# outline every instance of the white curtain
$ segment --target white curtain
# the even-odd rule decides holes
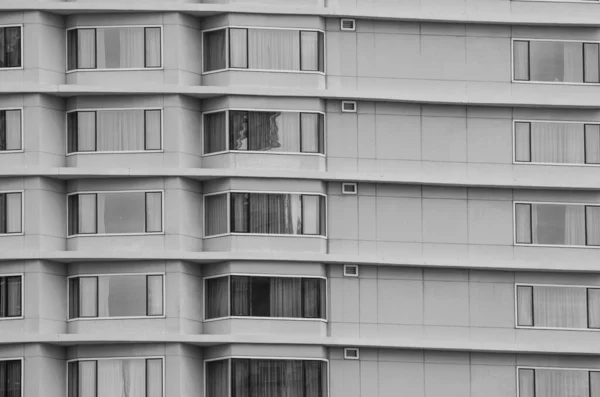
[[[18,233],[22,232],[22,193],[7,193],[6,196],[6,212],[7,226],[6,233]]]
[[[231,68],[248,68],[248,49],[247,45],[248,33],[248,29],[230,28],[229,31],[229,52],[230,56],[229,63]]]
[[[288,195],[288,199],[286,202],[286,213],[290,214],[286,219],[286,229],[289,230],[288,234],[301,234],[303,229],[302,228],[302,220],[301,195],[294,194]],[[287,223],[289,219],[289,225]]]
[[[146,194],[146,225],[145,232],[160,232],[163,230],[162,219],[162,192],[150,192]]]
[[[535,369],[535,382],[536,396],[541,397],[589,397],[589,375],[587,370],[565,370]]]
[[[300,142],[299,113],[293,112],[276,112],[270,119],[271,123],[270,127],[271,143],[269,146],[269,151],[286,152],[300,152]]]
[[[535,286],[533,295],[534,313],[534,325],[542,327],[579,328],[587,328],[587,293],[585,288],[571,287],[563,287]]]
[[[533,317],[533,287],[529,286],[517,286],[517,325],[522,326],[534,326]]]
[[[97,361],[79,361],[79,366],[78,370],[79,376],[79,392],[77,397],[98,397],[96,395],[97,373],[96,369]]]
[[[154,67],[161,67],[161,29],[157,27],[153,28],[145,28],[144,32],[145,36],[145,42],[146,46],[145,51],[145,64],[144,66],[149,68]]]
[[[600,125],[596,124],[585,124],[585,143],[586,163],[591,164],[600,164]]]
[[[518,162],[531,162],[531,138],[530,129],[531,123],[527,122],[515,122],[515,160]]]
[[[96,112],[77,112],[77,151],[96,151]]]
[[[314,31],[300,31],[301,45],[301,70],[308,71],[319,71],[319,50],[318,41],[319,37],[318,32]]]
[[[77,32],[77,68],[84,69],[96,68],[96,29],[79,29]]]
[[[110,287],[111,277],[102,276],[97,278],[98,292],[98,317],[111,317],[110,305],[109,301],[110,293]]]
[[[585,159],[584,134],[584,124],[578,123],[557,123],[533,122],[531,125],[531,152],[533,162],[583,164]]]
[[[21,110],[7,110],[5,115],[6,117],[6,150],[21,150]]]
[[[79,280],[80,285],[79,292],[79,312],[80,310],[79,317],[98,317],[98,303],[97,299],[98,295],[98,277],[81,277]]]
[[[582,43],[572,42],[564,42],[564,82],[583,82],[583,47]]]
[[[531,369],[519,369],[518,371],[519,393],[519,397],[536,397],[535,392],[535,370]]]
[[[584,51],[584,82],[592,83],[596,83],[600,82],[599,67],[599,44],[595,43],[583,43]]]
[[[523,80],[527,81],[530,79],[529,74],[529,41],[514,41],[513,44],[514,54],[513,52],[514,72],[514,80]]]
[[[146,397],[146,376],[145,359],[111,359],[109,360],[98,360],[98,393],[97,397]]]
[[[145,150],[159,150],[162,148],[161,135],[161,110],[147,110],[144,112],[145,118]]]
[[[301,144],[302,142],[301,152],[310,153],[318,153],[323,152],[319,146],[321,132],[320,129],[320,115],[316,113],[301,113]]]
[[[152,316],[158,316],[163,315],[163,276],[159,275],[152,275],[147,277],[147,315]]]
[[[123,110],[111,111],[97,111],[97,151],[123,151],[144,150],[144,110]]]
[[[144,27],[126,28],[120,27],[118,28],[100,28],[96,29],[97,39],[97,67],[100,69],[144,68],[145,57],[144,36]]]
[[[162,383],[163,381],[162,359],[146,359],[146,377],[147,381],[146,388],[146,397],[162,397],[162,393],[163,387]]]
[[[319,229],[320,219],[320,196],[308,195],[302,195],[302,234],[317,235],[322,233]]]
[[[96,203],[97,199],[97,194],[80,194],[78,198],[79,199],[78,218],[78,228],[77,233],[82,234],[97,233],[97,207]]]
[[[300,48],[299,31],[295,30],[269,29],[249,29],[248,32],[248,61],[250,69],[279,70],[300,70]]]

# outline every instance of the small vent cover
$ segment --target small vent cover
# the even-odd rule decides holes
[[[357,103],[354,101],[342,101],[342,112],[350,112],[354,113],[357,112]]]
[[[359,358],[359,349],[357,348],[344,348],[344,359],[351,360],[358,360]]]
[[[344,276],[351,277],[358,277],[358,265],[344,265],[344,273],[343,271]]]
[[[342,183],[342,191],[341,189],[342,194],[356,195],[357,193],[357,184],[355,183]]]
[[[341,19],[340,24],[340,29],[343,31],[355,31],[356,29],[356,24],[354,19]]]

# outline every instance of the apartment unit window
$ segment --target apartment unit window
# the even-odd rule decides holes
[[[283,396],[306,397],[327,397],[327,362],[320,360],[273,359],[231,358],[206,362],[206,397],[278,397]]]
[[[161,27],[99,27],[97,28],[80,28],[68,30],[67,35],[68,59],[68,70],[85,69],[131,69],[158,68],[162,67],[161,58]]]
[[[22,387],[22,381],[21,377],[22,371],[22,360],[2,360],[0,363],[0,397],[21,397],[22,393],[21,389]]]
[[[325,235],[325,196],[306,194],[267,193],[249,193],[234,192],[205,196],[205,235],[210,236],[228,233],[272,234],[285,235]],[[228,200],[229,204],[229,223],[228,220]]]
[[[22,276],[0,276],[0,318],[21,317],[22,315]]]
[[[112,110],[78,111],[68,113],[67,119],[68,141],[68,153],[81,152],[111,152],[134,151],[153,151],[162,149],[161,126],[161,110],[157,109],[148,110],[140,109],[128,109],[126,110]]]
[[[17,151],[22,149],[22,141],[21,114],[21,110],[0,110],[0,151]]]
[[[22,48],[21,37],[22,35],[20,26],[13,26],[11,27],[0,27],[0,68],[20,68],[22,65]]]
[[[279,29],[241,28],[226,28],[203,32],[204,42],[204,72],[227,69],[273,70],[288,71],[301,71],[324,72],[324,32],[308,30]]]
[[[596,329],[600,328],[600,287],[560,286],[532,285],[517,285],[517,325],[525,327],[558,328],[581,329],[592,328]]]
[[[600,246],[600,206],[577,204],[537,203],[515,203],[516,244],[562,245],[571,246]]]
[[[138,397],[163,397],[163,358],[128,358],[126,359],[115,359],[81,360],[68,362],[68,397],[113,397],[117,396]]]
[[[210,319],[231,316],[254,317],[273,317],[294,318],[325,319],[326,304],[325,299],[326,280],[321,278],[276,277],[232,275],[206,279],[205,319]]]
[[[68,196],[68,227],[69,235],[92,234],[128,234],[159,233],[163,231],[162,218],[162,192],[148,192],[133,191],[127,192],[77,193]]]
[[[163,275],[125,274],[117,275],[107,275],[74,277],[69,279],[69,318],[123,317],[163,316]]]
[[[600,391],[600,370],[574,369],[547,368],[518,368],[518,383],[519,397],[562,397],[566,396],[579,397],[596,397]]]
[[[204,114],[204,154],[228,151],[252,151],[290,153],[324,153],[324,116],[318,113],[300,112],[260,111],[230,110]]]
[[[18,192],[6,192],[4,193],[0,193],[0,234],[18,234],[22,233],[22,193]]]
[[[562,82],[569,83],[599,83],[599,43],[590,43],[567,41],[521,40],[513,40],[514,81]]]

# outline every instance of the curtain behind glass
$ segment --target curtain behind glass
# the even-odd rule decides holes
[[[161,67],[161,28],[156,27],[152,28],[144,28],[145,40],[145,62],[144,66],[148,68]]]
[[[249,233],[249,209],[250,193],[231,193],[232,218],[232,222],[231,233]]]
[[[84,234],[97,233],[97,194],[78,194],[78,215],[77,213],[78,224],[76,234]]]
[[[585,206],[586,220],[586,245],[593,245],[597,246],[600,245],[600,206]]]
[[[300,70],[300,32],[296,30],[266,29],[248,29],[248,65],[250,69],[275,70]]]
[[[162,148],[161,131],[161,110],[144,110],[145,124],[145,141],[144,150],[159,150]]]
[[[163,385],[163,368],[162,370],[163,363],[163,359],[146,359],[146,397],[162,397]]]
[[[203,33],[204,40],[203,45],[204,70],[205,72],[224,69],[226,68],[226,29],[220,29]]]
[[[550,163],[560,163],[583,164],[585,161],[584,138],[584,124],[578,123],[561,123],[533,122],[531,125],[531,161],[535,162]]]
[[[22,193],[8,193],[5,195],[6,203],[6,233],[22,233]]]
[[[229,378],[228,374],[229,360],[217,360],[213,361],[205,362],[206,368],[206,397],[229,397]],[[237,396],[234,394],[234,388],[232,388],[232,397]],[[242,394],[238,397],[247,397],[247,394]]]
[[[231,359],[231,366],[232,370],[231,379],[231,397],[251,397],[250,390],[250,371],[251,359]]]
[[[325,318],[324,312],[325,310],[325,280],[317,278],[302,278],[302,318]]]
[[[573,328],[587,328],[587,292],[585,288],[571,287],[557,287],[535,286],[533,295],[534,315],[534,322],[535,326],[546,327]]]
[[[216,195],[205,196],[205,236],[211,236],[225,234],[228,232],[227,223],[228,216],[227,211],[227,194],[220,194]]]
[[[162,221],[162,192],[145,192],[146,216],[146,227],[145,232],[149,233],[156,232],[162,232],[163,228]]]
[[[7,277],[6,280],[7,297],[6,312],[7,317],[16,317],[21,316],[21,305],[22,285],[22,281],[20,276],[15,276],[13,277]],[[0,312],[1,310],[2,302],[0,302]],[[1,312],[0,315],[1,318]]]
[[[99,317],[114,317],[143,316],[147,315],[147,287],[145,275],[120,275],[116,276],[98,276],[98,295]]]
[[[242,276],[231,276],[231,316],[250,316],[250,277]]]
[[[287,278],[273,277],[270,281],[270,317],[282,317],[297,318],[302,317],[302,287],[300,278]]]
[[[78,317],[98,317],[98,277],[79,277],[79,312]]]
[[[531,236],[532,234],[531,211],[532,204],[515,204],[515,216],[516,238],[516,243],[531,244],[532,240]]]
[[[21,27],[7,27],[5,28],[0,28],[0,68],[19,67],[21,66]]]
[[[535,371],[532,369],[518,369],[518,375],[519,397],[535,397]]]
[[[248,141],[249,117],[250,112],[244,111],[229,111],[229,128],[230,150],[249,150]]]
[[[513,64],[514,80],[518,80],[527,81],[530,79],[529,72],[529,41],[513,41]]]
[[[77,58],[76,64],[78,69],[87,69],[96,68],[96,29],[77,29],[77,46],[76,50]]]
[[[571,42],[539,41],[531,41],[530,44],[531,81],[564,82],[583,82],[583,43]]]
[[[229,31],[229,44],[230,47],[229,52],[229,62],[231,68],[248,68],[248,50],[247,43],[248,33],[248,29],[230,28]]]
[[[97,55],[97,68],[102,69],[143,68],[144,68],[145,60],[144,31],[144,27],[118,27],[116,28],[100,28],[96,29]]]
[[[531,162],[531,123],[527,122],[515,122],[515,161],[520,162]]]
[[[585,245],[585,211],[584,206],[576,205],[544,204],[532,204],[532,218],[533,240],[533,244],[566,245]]]
[[[588,371],[582,370],[559,370],[535,369],[535,386],[536,396],[551,397],[589,397],[589,376]]]
[[[97,112],[97,138],[96,151],[135,151],[144,150],[145,125],[144,110],[103,110]]]
[[[227,136],[226,131],[226,112],[222,112],[210,113],[204,114],[204,124],[203,128],[204,142],[204,154],[220,152],[227,150],[226,143]]]
[[[301,55],[301,70],[306,71],[319,71],[319,47],[318,43],[319,37],[318,32],[314,31],[300,31],[301,49],[300,47]]]
[[[77,397],[99,397],[101,396],[96,394],[97,386],[97,361],[79,361],[78,373],[78,377],[79,393]]]
[[[98,193],[98,233],[102,234],[119,233],[146,233],[145,192],[121,192],[119,193]]]
[[[116,396],[137,397],[146,397],[146,371],[144,359],[110,359],[106,360],[98,360],[98,393],[97,397],[112,397]]]
[[[600,125],[596,124],[585,124],[585,145],[586,163],[591,164],[600,164]]]
[[[320,196],[308,195],[302,195],[302,233],[310,235],[318,235],[323,233],[320,229]]]
[[[96,151],[96,112],[92,111],[92,112],[83,111],[81,112],[77,112],[77,151]]]
[[[0,125],[0,135],[3,139],[1,150],[21,150],[21,110],[8,110],[3,113],[5,113],[5,129]],[[0,116],[0,124],[2,124],[2,116]],[[1,132],[4,131],[4,134]]]
[[[147,287],[147,304],[146,315],[151,316],[158,316],[163,315],[163,275],[151,275],[146,277]]]
[[[205,285],[206,289],[205,295],[206,299],[205,307],[206,313],[205,315],[206,319],[219,318],[225,317],[229,315],[228,305],[229,299],[229,277],[225,276],[226,277],[221,277],[206,279]]]
[[[322,132],[320,128],[320,115],[316,113],[301,113],[301,152],[306,153],[322,153],[320,146],[321,137]]]
[[[584,43],[584,81],[590,83],[596,83],[600,82],[599,67],[599,43]]]
[[[327,388],[326,364],[322,361],[312,360],[306,360],[304,363],[304,379],[306,392],[304,397],[323,397]]]
[[[534,326],[533,317],[533,286],[517,286],[517,325],[522,326]]]

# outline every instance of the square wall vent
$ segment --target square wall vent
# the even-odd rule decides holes
[[[344,359],[351,360],[358,360],[359,358],[359,349],[357,348],[344,348]]]
[[[342,183],[342,188],[341,190],[342,194],[352,195],[356,195],[357,193],[357,183]]]
[[[356,29],[356,24],[355,19],[341,19],[340,22],[340,29],[343,31],[355,31]]]
[[[357,105],[356,101],[342,101],[342,112],[346,112],[355,113],[357,112]]]
[[[344,265],[343,275],[347,277],[358,277],[358,265]]]

